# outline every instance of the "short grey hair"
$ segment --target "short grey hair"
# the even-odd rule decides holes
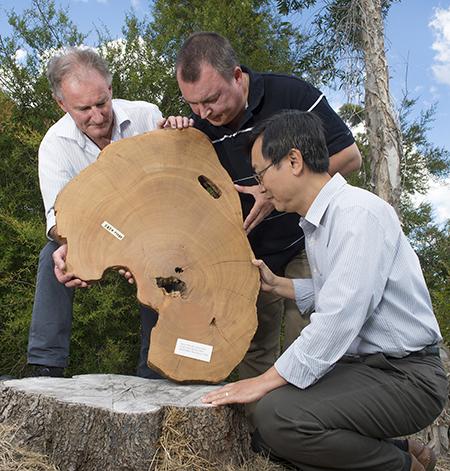
[[[88,48],[74,47],[68,47],[50,59],[47,68],[47,77],[53,94],[57,99],[62,99],[61,86],[61,82],[66,76],[76,74],[78,70],[82,69],[89,70],[95,70],[105,79],[109,87],[112,82],[112,76],[107,62],[92,49]]]

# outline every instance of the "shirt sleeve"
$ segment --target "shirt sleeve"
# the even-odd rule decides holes
[[[54,205],[57,195],[66,184],[75,176],[67,164],[65,157],[64,147],[58,142],[56,137],[46,135],[41,143],[39,150],[39,180],[41,192],[45,209],[47,238],[51,239],[48,234],[49,230],[56,224],[54,209]]]
[[[296,79],[296,84],[297,90],[293,96],[297,103],[297,108],[302,111],[311,111],[318,115],[322,122],[328,150],[330,157],[353,144],[355,142],[352,134],[350,130],[338,114],[330,105],[322,92],[309,83],[300,79]]]
[[[283,354],[274,365],[278,373],[290,383],[300,388],[307,388],[328,372],[345,353],[356,338],[365,322],[374,312],[381,299],[396,249],[385,236],[384,231],[376,216],[364,208],[354,207],[335,212],[333,219],[335,223],[330,232],[330,239],[327,243],[324,254],[327,271],[316,276],[327,276],[316,296],[315,312],[311,316],[311,323],[302,330],[301,334],[296,340]]]
[[[314,304],[314,289],[312,279],[308,278],[309,279],[292,279],[295,293],[295,300],[301,314],[308,312],[313,308]]]
[[[320,117],[323,124],[328,149],[330,157],[348,147],[355,142],[354,138],[350,130],[340,117],[329,104],[325,96],[317,104],[313,111],[315,113]]]
[[[160,110],[157,105],[149,103],[150,107],[150,117],[149,121],[150,121],[148,130],[152,130],[157,129],[158,120],[159,122],[163,117],[162,113]]]

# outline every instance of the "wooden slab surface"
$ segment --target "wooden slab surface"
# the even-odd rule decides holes
[[[194,129],[178,130],[158,130],[111,144],[102,151],[98,160],[83,171],[68,184],[59,195],[55,205],[58,233],[68,241],[67,269],[83,280],[99,280],[109,267],[124,267],[133,273],[137,286],[137,295],[140,302],[156,309],[159,313],[159,321],[152,333],[149,364],[173,380],[216,382],[223,380],[242,359],[254,334],[257,325],[255,304],[259,286],[258,270],[250,263],[253,255],[242,225],[243,220],[239,198],[230,178],[219,162],[213,147],[205,135]]]

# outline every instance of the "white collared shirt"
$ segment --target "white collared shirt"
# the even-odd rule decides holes
[[[361,355],[382,352],[390,356],[401,357],[440,341],[441,336],[438,324],[432,310],[430,298],[417,257],[402,230],[397,216],[393,208],[383,200],[370,192],[348,185],[342,175],[336,174],[322,189],[310,207],[305,218],[300,218],[300,225],[304,231],[307,254],[313,279],[294,279],[296,300],[301,310],[305,310],[313,304],[315,309],[310,323],[296,340],[275,363],[275,368],[284,379],[300,388],[307,388],[328,372],[344,354]]]
[[[44,137],[39,148],[39,177],[41,192],[44,204],[47,223],[47,233],[55,224],[54,204],[58,194],[67,183],[89,165],[97,160],[100,150],[86,135],[79,130],[70,115],[67,113],[50,128]],[[112,104],[114,116],[112,135],[111,141],[117,141],[123,138],[130,137],[155,129],[158,121],[163,117],[157,106],[143,101],[130,101],[119,99],[113,99]]]

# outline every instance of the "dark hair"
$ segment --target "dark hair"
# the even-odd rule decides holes
[[[112,82],[112,77],[107,64],[105,60],[96,53],[93,49],[77,47],[68,47],[50,59],[47,68],[47,75],[53,95],[62,100],[61,88],[61,83],[65,76],[75,74],[80,70],[95,70],[105,79],[109,86]]]
[[[214,32],[195,32],[184,43],[178,53],[176,61],[176,72],[180,74],[181,79],[186,82],[193,83],[200,79],[200,69],[202,64],[206,63],[212,66],[225,80],[231,81],[235,67],[239,65],[236,53],[227,39],[220,35]]]
[[[324,134],[322,122],[318,116],[311,112],[305,112],[297,110],[283,110],[256,125],[252,131],[250,142],[252,146],[258,137],[262,136],[262,154],[263,158],[272,162],[277,165],[286,157],[291,149],[297,149],[301,152],[304,163],[310,170],[316,173],[328,172],[329,162],[329,155]]]

